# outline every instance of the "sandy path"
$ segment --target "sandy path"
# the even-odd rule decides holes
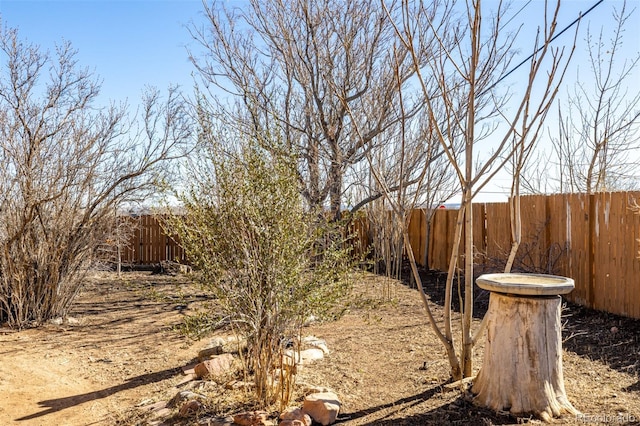
[[[81,371],[78,367],[78,358],[82,352],[68,352],[44,349],[39,342],[25,332],[1,337],[2,349],[0,353],[0,394],[6,395],[0,407],[0,424],[48,425],[53,424],[96,424],[109,413],[113,411],[113,407],[109,408],[107,403],[97,399],[92,400],[91,396],[101,385],[94,380],[82,377]]]
[[[169,327],[181,320],[174,299],[163,297],[148,298],[150,288],[155,292],[174,292],[175,281],[147,275],[137,276],[135,282],[117,280],[111,275],[100,275],[88,285],[71,314],[80,323],[59,325],[49,324],[41,328],[18,332],[0,331],[0,425],[103,425],[114,424],[122,411],[138,403],[158,389],[169,388],[173,382],[180,380],[180,366],[188,363],[194,355],[188,343]]]

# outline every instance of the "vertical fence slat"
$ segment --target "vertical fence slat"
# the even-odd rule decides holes
[[[499,259],[505,259],[508,255],[511,242],[510,216],[508,203],[486,203],[485,207],[486,211],[486,250],[487,262],[491,263]]]
[[[572,293],[576,303],[587,305],[589,295],[590,275],[591,277],[589,255],[590,255],[589,240],[589,197],[583,194],[572,194],[569,198],[567,205],[570,210],[571,217],[570,238],[570,249],[568,254],[570,261],[570,270],[567,276],[572,277],[576,283],[576,287]]]
[[[612,204],[611,193],[600,193],[594,195],[593,200],[595,203],[594,209],[595,215],[595,233],[593,241],[594,246],[593,249],[594,254],[593,275],[594,283],[599,283],[593,287],[594,294],[593,297],[594,302],[593,307],[600,310],[608,310],[615,309],[614,305],[617,298],[619,277],[617,275],[618,265],[615,264],[621,260],[616,257],[617,248],[624,243],[624,236],[617,232],[620,226],[613,227],[609,226],[611,217],[609,213]]]
[[[418,259],[418,263],[422,266],[426,266],[424,261],[426,257],[426,253],[428,246],[428,221],[429,209],[419,209],[420,213],[420,218],[419,216],[420,224],[420,233],[421,239],[419,255]]]
[[[485,253],[486,253],[486,203],[476,203],[472,205],[473,223],[473,227],[474,263],[481,267],[485,265],[486,261]]]
[[[546,240],[548,245],[547,250],[547,271],[552,274],[569,276],[568,246],[569,242],[568,230],[570,225],[570,218],[567,206],[567,194],[560,194],[546,197],[547,220],[548,224],[546,231],[547,235]]]
[[[635,318],[640,318],[640,302],[637,301],[640,299],[640,215],[628,211],[629,223],[633,231],[628,233],[632,239],[629,245],[627,255],[631,257],[631,261],[627,262],[625,275],[629,284],[627,288],[627,311],[629,315]],[[630,195],[631,201],[635,200],[640,204],[640,192],[636,192]]]

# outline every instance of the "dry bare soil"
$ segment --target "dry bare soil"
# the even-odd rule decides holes
[[[175,387],[183,378],[181,368],[193,362],[198,350],[206,345],[209,340],[191,341],[177,332],[174,328],[206,298],[186,277],[175,277],[129,272],[118,278],[114,273],[97,273],[89,280],[71,314],[71,321],[17,332],[0,327],[0,425],[105,425],[147,423],[135,407],[171,397],[176,391]],[[449,367],[442,348],[427,323],[417,291],[402,283],[363,273],[358,279],[346,313],[336,321],[312,325],[303,332],[325,339],[331,352],[325,359],[302,369],[298,379],[333,388],[344,402],[339,425],[477,425],[538,423],[528,418],[516,418],[476,407],[457,391],[444,391],[443,385],[449,380]],[[564,363],[565,383],[570,400],[585,417],[558,419],[557,424],[640,424],[640,322],[570,306],[564,310]],[[424,272],[424,276],[437,318],[442,318],[441,298],[444,279],[440,274]],[[478,317],[486,304],[487,295],[479,292],[477,297]],[[482,350],[482,345],[476,349],[475,368],[481,366]],[[173,424],[196,424],[194,419],[175,419]]]

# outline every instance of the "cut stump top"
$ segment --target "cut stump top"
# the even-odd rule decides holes
[[[529,296],[548,296],[566,294],[570,292],[574,289],[574,280],[570,278],[552,275],[521,273],[497,273],[493,274],[484,274],[477,278],[476,282],[479,287],[486,290],[506,294]]]

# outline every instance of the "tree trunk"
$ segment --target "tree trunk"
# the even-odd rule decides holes
[[[487,330],[487,339],[483,364],[472,388],[477,404],[498,411],[509,411],[515,415],[533,414],[545,421],[549,421],[553,417],[567,413],[575,415],[579,413],[568,401],[564,387],[562,363],[561,321],[560,316],[561,296],[541,297],[514,296],[493,292],[490,295]]]

